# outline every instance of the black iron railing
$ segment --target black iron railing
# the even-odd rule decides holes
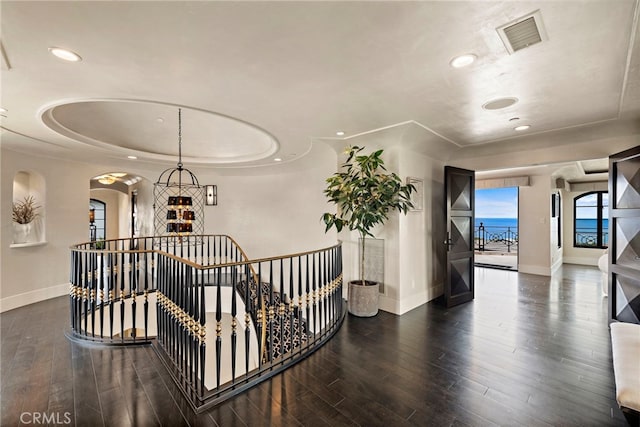
[[[73,338],[111,344],[137,344],[153,342],[161,359],[196,411],[209,407],[278,373],[315,351],[339,329],[345,314],[342,296],[342,256],[340,244],[325,249],[285,256],[250,261],[239,246],[229,236],[184,236],[174,237],[126,239],[80,244],[71,249],[71,334]]]
[[[486,226],[481,222],[479,226],[474,229],[475,250],[483,252],[486,251],[491,251],[511,253],[516,253],[518,250],[518,236],[517,227],[503,226]]]
[[[588,228],[575,228],[575,246],[580,247],[603,248],[608,247],[608,230],[603,228],[602,233],[598,233],[598,229]]]
[[[150,337],[156,337],[155,320],[155,310],[157,282],[156,266],[158,253],[163,252],[177,256],[181,259],[201,264],[215,265],[246,260],[246,256],[230,237],[221,235],[206,235],[208,236],[154,237],[110,240],[78,244],[71,248],[70,289],[71,303],[71,325],[73,334],[77,337],[102,343],[119,344],[148,342]]]

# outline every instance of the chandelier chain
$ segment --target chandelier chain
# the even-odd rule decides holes
[[[182,141],[181,120],[181,108],[179,108],[178,113],[178,136],[179,150],[179,154],[178,169],[181,170],[183,166],[182,159],[182,151],[181,149],[182,145]]]

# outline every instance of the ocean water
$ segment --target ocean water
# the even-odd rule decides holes
[[[478,228],[482,224],[487,230],[491,230],[491,232],[501,232],[509,230],[512,232],[517,232],[518,224],[518,218],[475,218],[475,227]]]
[[[597,229],[597,219],[580,219],[576,220],[576,228],[579,230],[585,230],[583,231],[591,230],[595,232]],[[608,219],[603,219],[603,229],[608,229]]]

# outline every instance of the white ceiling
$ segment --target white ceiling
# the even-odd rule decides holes
[[[588,130],[612,136],[636,128],[640,118],[640,48],[637,0],[568,1],[280,2],[57,2],[1,1],[1,39],[5,55],[1,77],[1,106],[8,110],[2,120],[2,143],[13,149],[90,161],[98,157],[124,161],[133,154],[142,162],[174,163],[177,152],[177,109],[182,108],[182,139],[185,162],[219,167],[273,164],[275,157],[290,162],[310,152],[312,141],[374,141],[391,137],[420,152],[452,151],[493,144],[519,143],[524,147],[544,146],[556,136]],[[539,9],[548,39],[510,55],[495,29]],[[84,59],[77,63],[62,62],[47,51],[52,45],[76,51]],[[500,110],[484,110],[481,105],[501,97],[517,97],[518,103]],[[463,53],[475,53],[477,62],[457,70],[448,65],[452,58]],[[512,129],[518,124],[530,124],[532,128],[519,134]]]

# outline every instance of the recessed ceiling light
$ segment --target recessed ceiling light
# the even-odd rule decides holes
[[[454,58],[450,61],[450,65],[455,68],[459,68],[467,66],[473,63],[477,57],[476,55],[472,54],[463,54],[465,55],[461,55]]]
[[[280,158],[274,158],[273,160],[277,162],[279,162],[283,160]]]
[[[164,123],[164,119],[161,117],[159,117],[154,120],[158,123]]]
[[[66,49],[55,47],[50,47],[49,50],[53,55],[61,59],[72,62],[78,62],[83,59],[76,53]]]
[[[130,155],[128,156],[127,157],[127,158],[132,160],[136,160],[138,158],[135,156]]]
[[[528,125],[522,125],[514,128],[515,131],[522,131],[527,130],[532,126]]]
[[[488,110],[496,110],[506,108],[518,102],[518,98],[512,97],[506,97],[504,98],[500,98],[489,101],[482,105],[482,108]]]
[[[8,110],[2,107],[0,107],[0,113],[7,113],[8,111]]]
[[[345,135],[345,132],[343,131],[337,131],[336,134],[337,136],[341,136]]]
[[[97,178],[98,182],[105,185],[110,185],[116,182],[116,178],[110,175],[104,175]]]

